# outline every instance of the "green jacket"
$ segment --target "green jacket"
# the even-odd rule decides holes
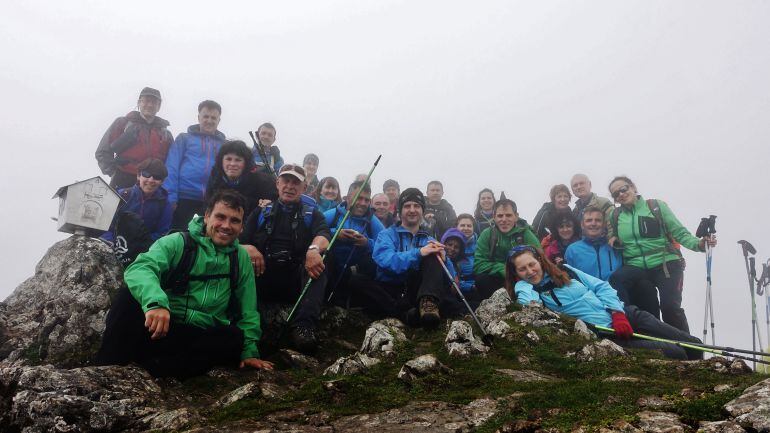
[[[501,233],[497,228],[493,226],[486,229],[481,233],[477,241],[473,269],[476,275],[483,274],[497,276],[505,279],[505,265],[509,251],[516,245],[525,244],[532,246],[539,249],[542,246],[529,225],[520,220],[508,233]],[[492,255],[490,252],[493,230],[495,231],[496,243]]]
[[[164,308],[170,311],[172,322],[183,323],[203,328],[231,324],[226,315],[231,295],[229,278],[215,279],[207,281],[190,281],[188,295],[175,295],[162,289],[160,283],[171,269],[175,268],[181,259],[184,243],[183,236],[177,232],[158,239],[147,252],[140,254],[124,273],[124,279],[130,291],[145,312],[155,308]],[[241,318],[237,324],[244,334],[244,344],[240,359],[259,358],[257,343],[261,336],[260,317],[257,311],[254,272],[247,251],[240,247],[237,239],[232,245],[225,247],[217,247],[203,234],[203,217],[197,217],[190,221],[188,228],[192,239],[198,246],[197,256],[191,271],[191,275],[216,274],[230,274],[229,253],[235,248],[239,249],[239,275],[236,297],[239,301]]]
[[[640,226],[643,222],[649,225],[657,226],[655,218],[646,201],[643,197],[639,196],[632,210],[622,207],[618,208],[617,236],[621,243],[624,264],[646,269],[656,268],[666,262],[677,260],[681,257],[672,251],[663,228],[660,229],[657,236],[643,236]],[[691,234],[679,221],[665,202],[658,200],[661,216],[667,231],[683,246],[694,251],[700,251],[699,246],[700,240]],[[612,221],[612,214],[609,219]]]

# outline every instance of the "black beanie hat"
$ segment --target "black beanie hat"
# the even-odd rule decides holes
[[[398,211],[400,215],[403,205],[407,202],[415,202],[419,204],[424,211],[426,205],[426,201],[422,191],[416,188],[407,188],[400,194],[398,204]]]

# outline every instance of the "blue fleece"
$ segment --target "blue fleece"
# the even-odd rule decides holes
[[[434,239],[422,228],[414,235],[398,223],[380,232],[375,242],[373,254],[373,258],[377,266],[376,281],[388,283],[402,283],[406,281],[408,272],[418,270],[422,257],[419,250],[430,241]],[[448,268],[452,268],[451,263],[447,263]]]
[[[332,247],[331,252],[335,259],[335,265],[338,272],[343,271],[346,263],[348,268],[359,264],[361,260],[372,255],[373,248],[378,235],[385,228],[382,224],[370,209],[364,216],[356,216],[350,215],[341,228],[355,230],[368,238],[368,243],[366,247],[355,247],[351,241],[342,239],[338,237]],[[324,214],[325,220],[330,229],[332,237],[337,232],[339,224],[347,211],[347,202],[342,202],[336,208],[327,210]]]
[[[595,242],[584,237],[581,241],[574,242],[567,247],[564,257],[566,263],[594,277],[607,281],[612,273],[622,266],[622,258],[620,254],[606,243],[606,240]]]
[[[523,280],[518,281],[514,288],[518,302],[524,306],[532,302],[541,303],[550,310],[580,319],[587,323],[608,327],[612,327],[611,312],[616,311],[623,312],[623,302],[620,301],[614,288],[607,282],[594,277],[568,265],[564,265],[577,273],[578,279],[572,279],[569,284],[563,287],[554,289],[553,293],[562,305],[560,307],[549,292],[539,293],[535,291],[533,285]],[[550,277],[546,274],[539,285],[543,285],[550,281]]]
[[[167,199],[168,195],[167,191],[162,187],[158,188],[150,197],[145,198],[144,194],[138,185],[134,185],[133,187],[120,189],[118,192],[127,202],[120,208],[120,212],[132,212],[140,216],[152,239],[156,240],[166,234],[170,227],[173,212],[171,204]],[[100,238],[110,241],[114,241],[114,228],[112,225],[110,230],[103,234]]]
[[[216,163],[216,156],[220,147],[225,140],[225,135],[218,131],[213,135],[201,133],[198,125],[193,125],[188,128],[188,132],[179,134],[170,147],[166,162],[168,175],[162,186],[168,191],[170,203],[178,203],[179,199],[184,199],[204,201],[206,186],[213,167]]]

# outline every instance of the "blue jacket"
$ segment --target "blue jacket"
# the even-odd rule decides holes
[[[620,301],[614,288],[607,282],[591,276],[568,265],[564,265],[577,275],[578,279],[572,279],[568,285],[539,294],[531,284],[521,279],[514,288],[519,304],[526,305],[533,301],[541,303],[550,310],[577,318],[591,324],[608,327],[612,325],[611,312],[616,311],[623,312],[623,302]],[[547,273],[538,287],[545,287],[551,280]]]
[[[132,186],[134,187],[121,189],[117,191],[126,202],[120,209],[119,212],[132,212],[138,215],[142,220],[153,241],[165,235],[169,230],[173,213],[172,206],[168,199],[168,192],[161,186],[149,197],[145,199],[144,194],[138,185]],[[114,226],[100,238],[110,241],[114,241]]]
[[[434,240],[423,227],[414,235],[399,223],[381,231],[377,237],[374,246],[373,259],[377,265],[376,281],[388,283],[402,283],[406,281],[408,272],[418,270],[422,257],[419,250],[427,244],[429,240]]]
[[[605,239],[600,245],[596,245],[584,237],[582,240],[573,243],[568,246],[564,256],[565,262],[573,267],[601,280],[608,281],[611,274],[622,266],[622,258],[620,254],[607,244]]]
[[[458,261],[456,261],[456,268],[452,267],[453,274],[459,273],[459,286],[464,293],[470,292],[474,289],[475,279],[473,269],[474,257],[476,246],[476,236],[474,233],[470,239],[466,239],[464,235],[456,228],[451,228],[446,231],[442,237],[441,242],[445,244],[450,237],[460,238],[464,248],[464,256]]]
[[[212,135],[200,133],[199,125],[193,125],[188,128],[188,132],[179,134],[171,146],[166,161],[168,175],[163,185],[168,192],[168,198],[171,203],[178,203],[179,199],[185,199],[205,201],[205,190],[212,168],[216,163],[216,157],[220,147],[225,140],[225,135],[219,131]]]
[[[350,229],[355,230],[369,238],[367,247],[355,247],[351,242],[337,238],[331,250],[331,254],[335,257],[335,265],[338,271],[343,271],[346,263],[348,267],[358,265],[365,257],[371,257],[375,242],[379,233],[385,228],[382,224],[370,209],[366,215],[359,217],[350,215],[342,227],[344,229]],[[327,224],[333,237],[338,229],[339,224],[347,211],[347,202],[342,202],[336,208],[327,210],[324,215]]]
[[[268,159],[272,161],[273,165],[272,166],[273,172],[277,174],[279,173],[280,169],[284,164],[284,160],[280,154],[280,150],[276,146],[272,146],[266,151],[266,155]],[[264,168],[266,164],[259,151],[255,145],[251,149],[254,156],[254,161],[257,166]],[[266,169],[266,173],[271,171]]]

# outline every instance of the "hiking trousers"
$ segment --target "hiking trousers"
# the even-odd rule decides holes
[[[281,303],[294,305],[301,293],[309,277],[302,262],[298,264],[293,263],[279,264],[268,260],[266,264],[265,273],[255,279],[257,293],[258,305],[266,303]],[[295,312],[290,327],[302,327],[315,330],[319,320],[328,278],[326,269],[320,277],[312,281],[306,293]]]
[[[614,287],[613,280],[621,290],[617,289],[620,299],[625,302],[630,302],[635,296],[625,295],[628,300],[622,298],[620,291],[624,289],[643,287],[645,281],[657,288],[660,298],[660,308],[663,322],[673,326],[689,334],[689,327],[684,310],[681,306],[683,283],[683,269],[680,260],[666,262],[669,275],[667,277],[663,265],[650,269],[646,269],[625,265],[613,273],[610,284]]]
[[[233,367],[238,366],[243,345],[243,333],[236,325],[217,326],[206,329],[176,322],[172,316],[168,334],[160,339],[152,340],[150,332],[144,326],[145,316],[139,303],[125,286],[120,289],[108,313],[102,343],[95,360],[95,365],[125,365],[134,361],[156,377],[172,377],[183,379],[203,374],[217,365]]]
[[[625,305],[624,311],[629,322],[635,333],[661,338],[685,342],[701,343],[701,340],[689,334],[659,320],[647,312],[633,305]],[[691,349],[685,349],[674,344],[633,338],[629,340],[624,340],[613,337],[613,341],[624,347],[658,350],[662,351],[664,356],[675,359],[688,360],[703,359],[703,351]]]
[[[660,319],[660,304],[658,298],[658,291],[653,282],[647,279],[643,269],[630,266],[622,272],[616,271],[610,275],[608,281],[612,287],[616,290],[620,299],[625,304],[632,304],[643,310],[648,312],[656,318]]]

